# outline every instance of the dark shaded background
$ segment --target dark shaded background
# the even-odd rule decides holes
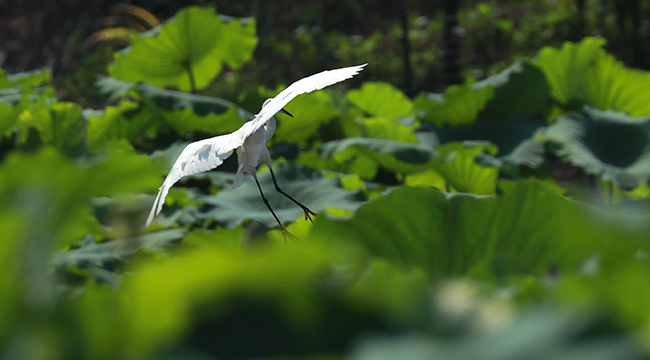
[[[55,1],[33,0],[0,0],[0,66],[9,74],[45,67],[53,72],[55,85],[63,99],[73,98],[89,107],[101,107],[104,100],[93,87],[97,73],[106,73],[106,65],[112,60],[112,52],[127,45],[116,41],[95,43],[89,40],[92,34],[106,27],[121,26],[142,30],[143,23],[119,10],[126,3],[144,8],[162,21],[174,15],[179,8],[192,5],[215,6],[220,14],[256,18],[260,41],[253,60],[241,72],[245,74],[244,82],[273,87],[324,69],[366,62],[373,64],[364,75],[366,80],[389,81],[412,97],[421,91],[439,91],[448,85],[462,82],[467,77],[482,78],[501,69],[519,56],[532,55],[543,46],[559,46],[564,41],[576,41],[587,35],[603,36],[609,41],[608,50],[630,66],[650,70],[650,2],[635,0],[454,1],[450,0],[427,1],[423,0],[384,2],[365,0],[262,1],[256,0],[230,1],[112,0],[63,0]],[[229,89],[211,89],[227,98]]]

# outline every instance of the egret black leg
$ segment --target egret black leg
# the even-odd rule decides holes
[[[256,175],[253,171],[252,175],[254,178],[261,195],[263,201],[272,214],[276,221],[283,230],[283,234],[285,237],[285,242],[288,235],[292,240],[298,239],[293,235],[291,234],[281,222],[273,210],[265,196],[263,192],[260,184]]]
[[[276,178],[273,171],[271,167],[269,165],[269,170],[271,174],[274,185],[276,190],[288,198],[296,204],[301,207],[305,214],[305,220],[310,220],[313,224],[313,221],[311,217],[311,215],[315,216],[319,215],[317,213],[312,211],[304,205],[302,204],[286,193],[280,188],[276,180]]]

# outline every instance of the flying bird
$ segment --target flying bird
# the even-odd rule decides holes
[[[242,125],[239,129],[229,134],[213,137],[188,144],[175,162],[160,188],[146,223],[148,228],[154,217],[160,213],[170,188],[183,177],[211,170],[217,167],[236,150],[238,161],[238,169],[231,189],[237,189],[242,183],[244,172],[252,175],[256,182],[263,201],[279,225],[283,230],[283,234],[292,236],[280,221],[271,207],[262,190],[256,174],[256,168],[262,162],[267,165],[272,177],[276,190],[298,205],[304,212],[306,220],[313,221],[311,217],[317,214],[281,190],[276,180],[271,164],[271,158],[266,145],[273,135],[276,128],[276,121],[274,117],[275,113],[283,113],[293,117],[284,107],[298,95],[315,91],[353,77],[361,71],[367,64],[324,71],[296,81],[276,96],[265,101],[260,112],[251,120]]]

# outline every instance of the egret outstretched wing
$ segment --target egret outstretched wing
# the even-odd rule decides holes
[[[251,135],[261,127],[273,116],[298,95],[315,91],[353,77],[361,71],[366,64],[332,70],[327,70],[307,77],[295,82],[281,92],[267,104],[261,110],[252,121],[252,125],[245,134],[245,138]]]
[[[146,223],[147,228],[150,225],[154,217],[160,213],[164,204],[164,200],[172,186],[183,177],[210,170],[215,168],[222,164],[224,160],[230,156],[237,147],[241,146],[243,142],[242,131],[245,131],[248,126],[243,126],[240,129],[230,134],[215,137],[194,142],[187,145],[173,165],[172,168],[160,188]]]
[[[266,147],[266,143],[273,134],[274,127],[266,128],[260,136],[246,140],[260,129],[278,112],[288,103],[298,95],[318,90],[350,78],[359,73],[366,64],[321,72],[295,82],[275,97],[266,101],[261,110],[254,119],[244,124],[236,131],[230,134],[215,137],[191,143],[181,153],[160,188],[146,223],[147,228],[154,218],[161,211],[170,188],[182,177],[210,170],[216,168],[238,148],[242,146],[242,154],[249,150],[257,154],[251,158],[254,164],[247,164],[253,167],[253,172],[261,160],[267,162],[271,171],[270,161]],[[273,178],[276,189],[300,206],[305,212],[306,219],[311,219],[310,215],[317,215],[315,213],[282,191]],[[233,185],[237,187],[240,182],[243,171],[249,172],[242,164],[248,160],[238,159],[240,166],[237,173],[238,177]],[[262,193],[262,197],[274,216],[275,214]],[[266,161],[260,154],[263,149],[266,156]],[[281,227],[288,233],[280,221],[275,217]]]

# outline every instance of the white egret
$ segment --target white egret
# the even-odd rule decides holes
[[[295,82],[281,92],[274,98],[267,99],[264,103],[261,110],[252,120],[245,123],[235,132],[194,142],[187,145],[173,165],[169,173],[160,188],[146,223],[147,228],[155,217],[162,209],[165,198],[173,184],[183,177],[210,170],[217,167],[236,150],[238,159],[238,168],[232,188],[235,189],[241,185],[244,173],[250,173],[256,182],[264,203],[269,209],[285,235],[291,235],[277,217],[265,196],[256,175],[256,167],[263,162],[267,165],[271,174],[276,190],[284,195],[301,207],[305,215],[305,220],[312,220],[310,216],[317,214],[281,190],[277,183],[271,164],[271,158],[266,145],[276,130],[276,121],[273,116],[279,112],[292,116],[283,107],[298,95],[315,91],[353,77],[361,71],[366,64],[321,72]]]

